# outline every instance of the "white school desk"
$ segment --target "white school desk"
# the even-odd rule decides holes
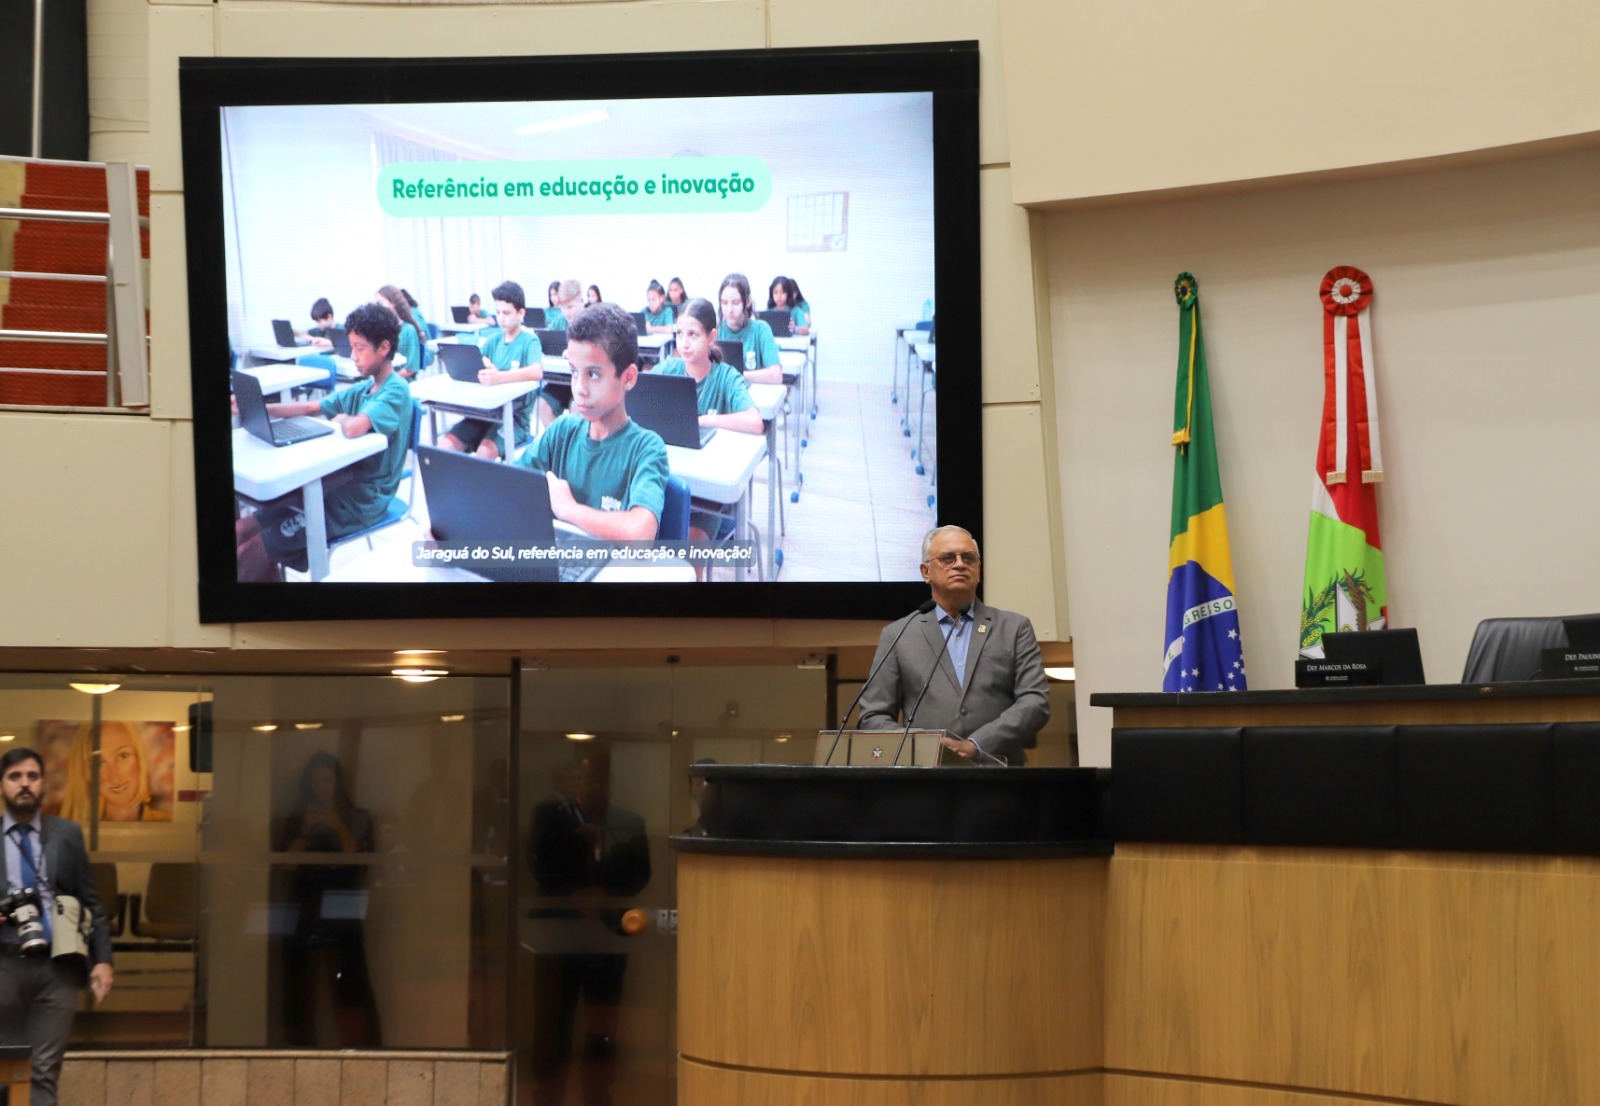
[[[782,359],[785,353],[799,353],[803,356],[798,370],[803,378],[801,390],[801,412],[809,412],[809,417],[814,420],[817,414],[817,329],[812,327],[807,335],[774,336]]]
[[[291,362],[262,364],[239,370],[253,376],[260,381],[263,394],[268,396],[276,394],[281,402],[290,402],[292,389],[327,381],[327,372],[324,368],[310,367]]]
[[[749,493],[754,473],[767,452],[767,438],[762,435],[741,433],[720,428],[701,449],[667,445],[669,471],[688,485],[692,496],[721,505],[735,505],[735,538],[749,538]],[[758,565],[758,573],[764,579],[765,567]]]
[[[895,327],[894,359],[891,383],[891,404],[897,404],[901,395],[899,380],[902,367],[905,366],[910,355],[909,344],[920,338],[926,338],[928,331],[914,323],[904,323]],[[908,370],[906,390],[909,390],[910,375]],[[903,427],[906,421],[902,420]]]
[[[417,377],[411,384],[412,397],[429,409],[432,441],[438,442],[437,424],[433,422],[434,413],[441,411],[488,421],[500,420],[506,449],[502,462],[515,450],[514,408],[516,400],[541,388],[541,381],[515,381],[502,384],[486,385],[455,380],[447,374]]]
[[[245,350],[241,362],[241,369],[253,368],[265,364],[292,362],[307,356],[327,357],[334,362],[337,379],[349,382],[360,379],[360,374],[351,358],[335,354],[329,350],[303,346],[287,347],[269,345],[251,347]],[[395,354],[392,363],[395,368],[404,368],[408,361],[403,355]]]
[[[379,544],[375,549],[332,572],[326,578],[327,582],[422,583],[493,583],[484,577],[465,568],[441,565],[417,566],[412,559],[412,541],[396,539]],[[643,566],[630,565],[604,566],[589,583],[628,583],[695,582],[695,570],[686,564],[674,564]]]
[[[443,323],[437,324],[440,335],[451,334],[471,334],[478,331],[498,326],[497,322],[489,320],[473,320],[466,323]]]
[[[262,441],[241,427],[233,430],[232,447],[235,492],[257,502],[271,501],[299,489],[303,490],[303,509],[306,520],[308,566],[312,580],[321,580],[328,575],[328,554],[325,510],[322,481],[326,477],[366,457],[382,452],[387,446],[386,436],[372,432],[348,439],[337,426],[331,434],[279,448]]]

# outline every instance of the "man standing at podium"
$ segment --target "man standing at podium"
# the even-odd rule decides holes
[[[1025,616],[991,607],[975,598],[981,575],[981,559],[975,539],[962,527],[947,525],[933,529],[923,538],[921,568],[935,604],[929,612],[917,611],[883,629],[869,680],[862,693],[861,729],[894,730],[910,724],[918,729],[944,729],[954,736],[943,738],[943,744],[964,758],[990,764],[996,759],[1020,766],[1049,716],[1048,686],[1040,650],[1030,621]]]

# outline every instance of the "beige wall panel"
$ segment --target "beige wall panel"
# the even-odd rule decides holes
[[[971,1106],[977,1102],[987,1106],[1102,1106],[1101,1075],[1093,1073],[1024,1078],[923,1081],[919,1080],[824,1078],[720,1068],[679,1060],[679,1101],[697,1106]]]
[[[178,58],[186,56],[209,56],[213,54],[214,9],[211,5],[193,6],[152,5],[149,9],[149,79],[150,113],[149,158],[152,192],[179,191],[183,188],[178,89]]]
[[[980,53],[980,161],[986,165],[1008,161],[1006,93],[1001,50],[999,0],[967,0],[961,3],[930,4],[922,0],[880,0],[866,5],[847,0],[770,0],[770,46],[783,47],[978,40]]]
[[[310,53],[308,45],[315,42],[360,42],[362,54],[415,56],[419,40],[431,43],[444,55],[485,56],[590,53],[636,50],[668,50],[761,47],[764,37],[764,14],[759,0],[646,0],[614,4],[511,4],[468,7],[452,4],[381,7],[340,4],[281,4],[247,0],[224,0],[219,6],[218,54],[225,56],[296,56]],[[465,25],[473,28],[470,36],[460,33]],[[529,88],[528,95],[536,98],[540,90]]]
[[[1175,848],[1120,846],[1111,867],[1106,934],[1105,1066],[1112,1070],[1148,1072],[1372,1096],[1380,1100],[1491,1106],[1513,1103],[1577,1104],[1600,1100],[1600,1055],[1587,1045],[1600,1027],[1600,949],[1591,938],[1600,917],[1600,862],[1590,859],[1464,857],[1305,850]]]
[[[1215,420],[1251,688],[1292,687],[1314,453],[1322,402],[1320,278],[1336,263],[1362,266],[1376,282],[1372,316],[1386,478],[1377,492],[1393,625],[1419,627],[1426,670],[1435,682],[1458,679],[1476,623],[1484,617],[1600,610],[1591,552],[1597,528],[1577,485],[1557,474],[1587,472],[1600,409],[1600,209],[1600,152],[1586,151],[1489,166],[1049,216],[1047,234],[1066,558],[1080,693],[1160,690],[1171,479],[1170,438],[1177,355],[1172,279],[1185,268],[1199,278]],[[1085,764],[1108,763],[1110,711],[1089,709],[1081,715]]]
[[[986,602],[1028,615],[1040,640],[1060,640],[1064,628],[1059,625],[1053,561],[1057,554],[1057,537],[1050,522],[1043,436],[1047,430],[1043,421],[1051,415],[1036,404],[986,406],[983,413],[985,510],[983,554]],[[946,456],[945,463],[956,463],[956,458]]]
[[[167,640],[163,643],[176,648],[224,648],[231,642],[231,626],[221,624],[201,625],[198,620],[198,556],[197,552],[192,422],[169,422],[172,442],[170,464],[170,520],[166,530],[170,542],[166,566],[169,595]]]
[[[1040,398],[1040,370],[1028,213],[1011,203],[1010,170],[996,167],[980,173],[980,195],[983,352],[983,399],[985,403],[1037,402]]]
[[[675,620],[665,619],[554,618],[533,620],[514,619],[306,623],[302,622],[235,624],[231,643],[237,648],[353,649],[398,649],[402,648],[563,649],[614,648],[661,649],[700,646],[766,646],[772,644],[771,622],[756,620]]]
[[[1118,4],[1049,0],[1000,0],[1014,184],[1018,203],[1068,201],[1425,158],[1600,131],[1600,74],[1591,62],[1600,40],[1600,7],[1565,0],[1532,0],[1526,4],[1359,0],[1340,6],[1336,17],[1316,5],[1239,2],[1197,5],[1171,0]]]
[[[679,1049],[686,1060],[796,1072],[909,1077],[1026,1075],[1096,1068],[1100,1055],[1105,860],[824,860],[679,854]]]
[[[15,478],[0,484],[0,516],[12,521],[10,537],[1,546],[0,645],[67,646],[156,646],[166,644],[170,497],[167,477],[171,437],[168,424],[140,417],[40,415],[6,417],[7,449]]]
[[[155,193],[150,201],[150,228],[149,299],[151,315],[150,372],[151,416],[187,420],[192,416],[190,379],[189,322],[186,270],[186,243],[183,196],[176,193]]]

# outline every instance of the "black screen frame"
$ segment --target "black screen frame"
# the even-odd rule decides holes
[[[982,540],[981,298],[979,218],[978,43],[947,42],[843,47],[605,55],[431,59],[181,58],[179,62],[197,531],[200,623],[486,617],[619,616],[885,619],[897,616],[926,598],[921,581],[661,583],[657,584],[463,583],[240,583],[236,576],[229,400],[227,310],[221,127],[221,108],[236,106],[515,100],[527,88],[583,88],[603,72],[609,98],[630,98],[892,92],[932,92],[936,301],[960,307],[938,323],[945,366],[933,396],[941,442],[961,449],[937,467],[938,523],[956,522]],[[419,97],[420,87],[441,92]]]

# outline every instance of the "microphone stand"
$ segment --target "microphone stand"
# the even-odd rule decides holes
[[[940,651],[931,667],[922,689],[907,716],[905,729],[890,766],[896,766],[911,729],[914,715],[927,691],[938,665],[947,651],[950,639],[960,624],[959,617],[953,620],[944,638]]]
[[[908,618],[887,649],[870,672],[841,720],[839,727],[835,732],[835,738],[824,761],[824,767],[830,763],[849,718],[856,708],[870,683],[893,653],[895,647],[915,619]],[[937,604],[933,599],[929,599],[918,607],[913,615],[921,615],[931,612]]]

